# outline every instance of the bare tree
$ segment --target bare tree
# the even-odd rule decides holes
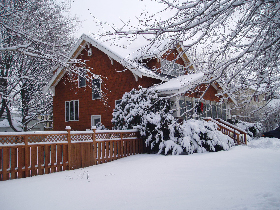
[[[68,54],[69,48],[74,41],[73,34],[75,30],[76,23],[74,19],[70,19],[63,15],[64,8],[50,0],[45,1],[43,0],[26,0],[22,1],[14,0],[2,0],[0,3],[0,9],[1,13],[0,18],[0,80],[1,104],[0,117],[6,112],[10,127],[17,132],[19,128],[14,127],[10,108],[15,107],[21,109],[22,121],[21,119],[22,130],[29,130],[28,124],[39,115],[50,112],[52,107],[52,96],[49,94],[43,94],[42,89],[53,75],[54,66],[67,66],[69,61]]]
[[[203,0],[191,0],[183,2],[176,0],[158,0],[158,2],[166,5],[165,9],[156,14],[150,15],[145,14],[139,18],[139,25],[137,26],[126,24],[120,29],[116,28],[105,35],[131,36],[131,37],[140,35],[149,36],[150,34],[154,35],[153,43],[157,40],[169,39],[175,42],[183,39],[186,51],[191,52],[198,52],[203,55],[203,63],[197,63],[201,70],[209,74],[208,81],[210,83],[214,80],[218,80],[224,84],[227,92],[237,93],[242,96],[247,89],[254,85],[256,91],[250,96],[253,97],[258,94],[259,87],[266,86],[263,90],[267,95],[272,95],[279,90],[280,81],[279,83],[280,75],[279,71],[280,61],[279,57],[280,51],[280,4],[278,0]],[[172,16],[161,22],[159,16],[164,16],[165,12],[170,15],[173,10]],[[247,87],[242,86],[242,83],[247,85]]]

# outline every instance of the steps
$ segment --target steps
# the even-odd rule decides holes
[[[208,117],[210,118],[204,118],[204,120],[209,122],[209,121],[213,122],[218,125],[218,130],[232,138],[237,145],[243,144],[247,145],[247,132],[234,125],[231,124],[219,118],[215,119]]]

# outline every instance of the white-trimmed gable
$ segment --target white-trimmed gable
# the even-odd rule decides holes
[[[167,81],[168,79],[150,70],[138,63],[133,60],[129,59],[128,57],[124,57],[113,51],[103,44],[100,43],[96,40],[84,34],[83,34],[72,49],[69,54],[68,59],[65,60],[65,63],[69,62],[70,59],[76,59],[83,49],[84,49],[87,44],[89,44],[98,49],[107,55],[112,59],[116,61],[132,72],[136,79],[138,79],[138,77],[142,78],[144,76],[161,80],[162,81]],[[66,72],[66,71],[65,67],[59,67],[56,71],[54,75],[46,87],[42,90],[46,93],[49,88],[52,92],[54,96],[55,94],[55,87],[59,82]]]

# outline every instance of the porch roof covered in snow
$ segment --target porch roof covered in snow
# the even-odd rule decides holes
[[[197,86],[208,83],[207,82],[207,76],[203,74],[205,73],[200,72],[200,73],[184,75],[171,79],[168,81],[158,85],[154,85],[152,88],[157,91],[158,91],[160,95],[179,95],[184,94],[189,91],[196,88]],[[213,82],[212,85],[216,90],[221,90],[222,94],[227,97],[235,104],[237,104],[236,100],[229,94],[225,92],[225,90],[222,85],[218,82]]]

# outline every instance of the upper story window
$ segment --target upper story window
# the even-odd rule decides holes
[[[66,101],[65,104],[65,120],[66,122],[71,121],[78,121],[79,119],[79,101],[77,100],[74,100],[70,101]]]
[[[78,80],[79,84],[79,88],[87,86],[86,85],[86,70],[84,69],[80,69],[79,74],[79,82]]]
[[[93,101],[95,99],[100,99],[101,97],[101,81],[98,77],[97,79],[93,79],[92,82],[92,97]]]
[[[182,65],[175,63],[175,61],[169,61],[165,59],[162,59],[161,62],[161,73],[164,74],[173,76],[177,76],[184,75],[186,71],[185,67]]]
[[[92,49],[90,47],[89,50],[86,52],[88,52],[88,56],[92,56]]]

